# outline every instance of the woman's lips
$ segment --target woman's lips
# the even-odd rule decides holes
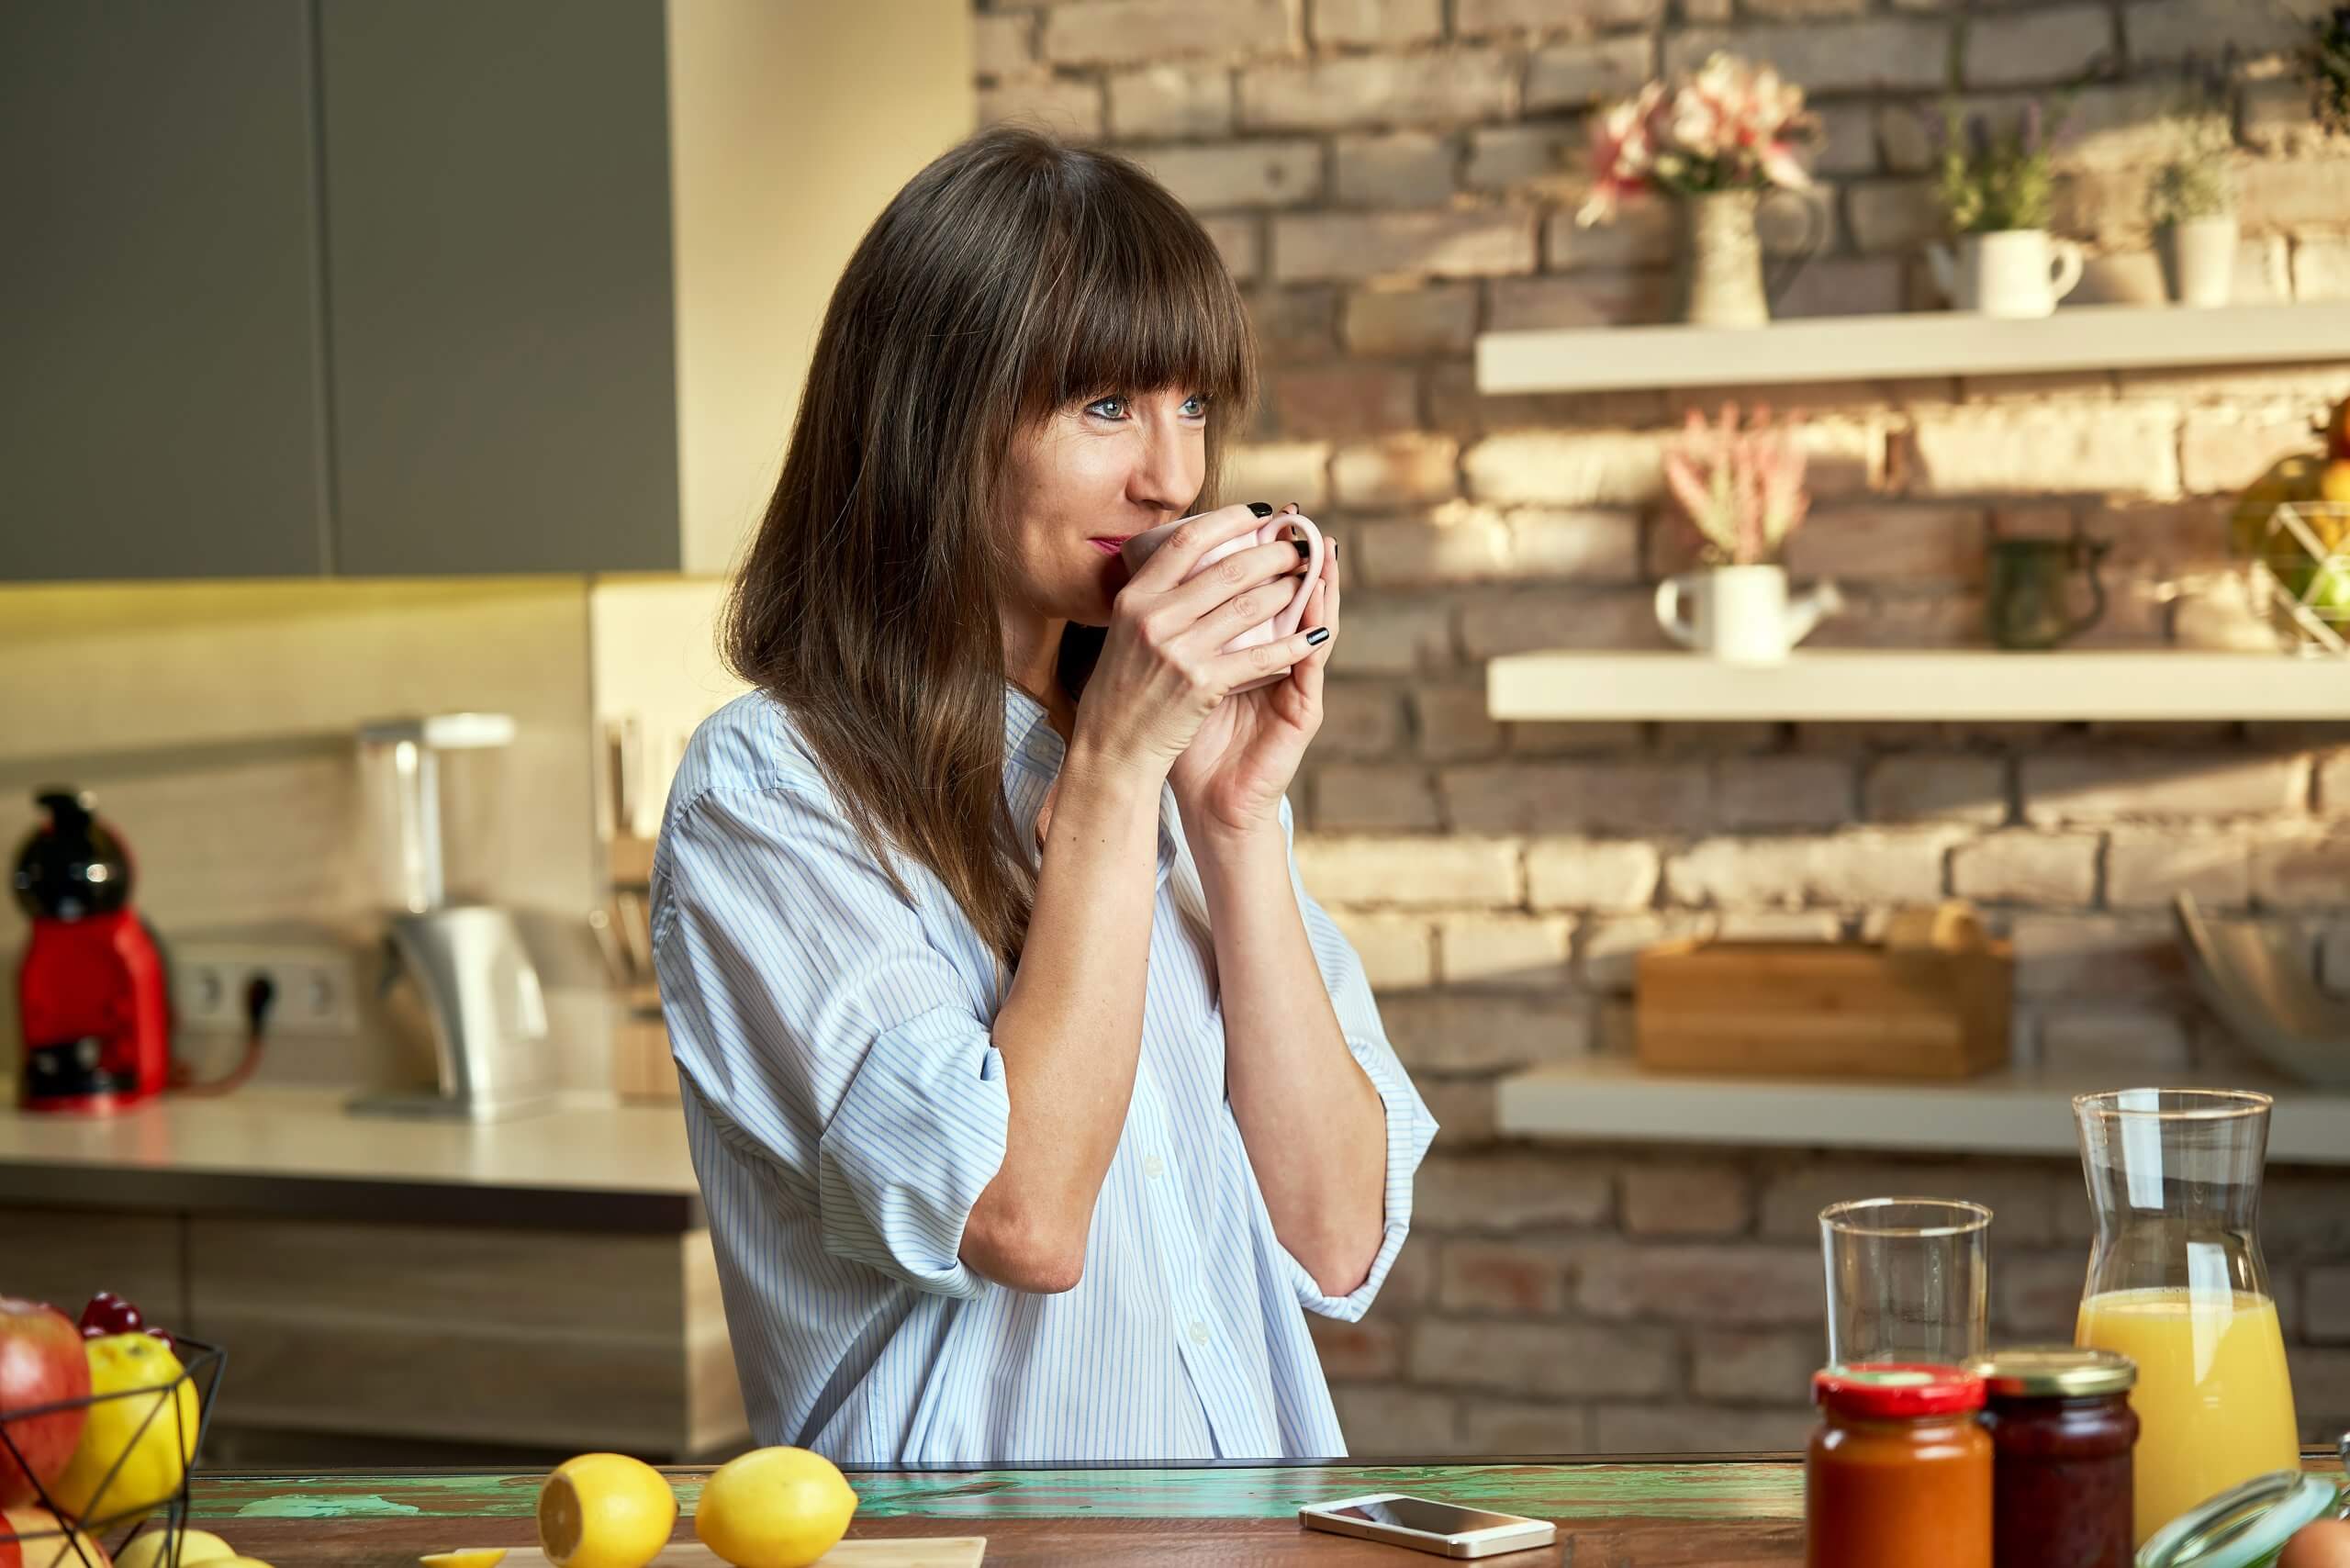
[[[1089,538],[1090,543],[1107,555],[1114,555],[1118,554],[1125,541],[1125,537],[1097,537]]]

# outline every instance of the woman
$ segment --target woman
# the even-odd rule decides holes
[[[1301,1310],[1360,1318],[1404,1239],[1414,1172],[1436,1127],[1387,1045],[1356,955],[1295,879],[1284,791],[1322,719],[1325,668],[1340,620],[1339,567],[1330,552],[1298,635],[1231,655],[1219,650],[1295,593],[1300,552],[1281,541],[1246,547],[1186,583],[1190,566],[1271,511],[1210,494],[1221,442],[1254,398],[1253,348],[1241,302],[1210,240],[1162,187],[1122,160],[1002,129],[952,150],[909,183],[866,235],[830,301],[780,483],[736,580],[722,637],[730,666],[755,687],[698,730],[670,793],[652,880],[656,964],[745,1396],[758,1439],[812,1447],[844,1462],[1165,1461],[1345,1452]],[[1115,541],[1200,510],[1127,580]]]

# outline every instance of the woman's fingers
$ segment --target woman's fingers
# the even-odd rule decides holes
[[[1264,516],[1247,504],[1236,504],[1188,519],[1171,532],[1131,577],[1128,586],[1153,594],[1171,591],[1189,576],[1202,556],[1221,544],[1260,527]]]
[[[1226,691],[1266,677],[1281,674],[1306,661],[1336,635],[1326,628],[1313,628],[1235,652],[1217,655],[1206,666],[1219,688]]]
[[[1273,616],[1289,604],[1298,590],[1298,575],[1304,563],[1292,542],[1284,541],[1236,552],[1213,564],[1160,600],[1166,613],[1187,633],[1194,630],[1210,634],[1222,631],[1218,643]]]

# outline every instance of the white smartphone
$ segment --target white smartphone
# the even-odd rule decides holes
[[[1478,1558],[1550,1545],[1556,1540],[1556,1527],[1549,1521],[1472,1508],[1406,1495],[1375,1494],[1301,1506],[1300,1520],[1307,1528],[1392,1543],[1450,1558]]]

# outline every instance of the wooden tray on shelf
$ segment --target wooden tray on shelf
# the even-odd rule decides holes
[[[1897,914],[1883,942],[1757,942],[1669,941],[1647,947],[1636,959],[1635,1052],[1643,1069],[1729,1074],[1915,1079],[1963,1079],[1999,1067],[2009,1060],[2013,947],[1986,935],[1964,907],[1945,906]]]

